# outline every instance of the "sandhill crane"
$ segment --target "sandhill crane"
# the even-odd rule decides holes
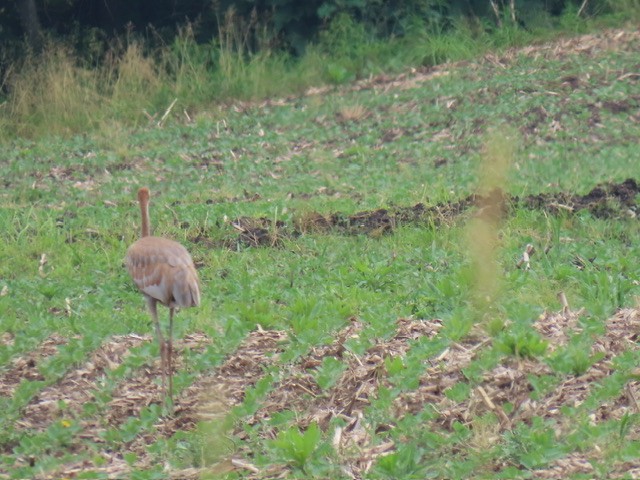
[[[172,332],[174,312],[177,307],[191,307],[200,305],[199,278],[192,259],[185,247],[175,241],[159,237],[150,236],[149,203],[149,188],[143,187],[138,190],[138,197],[142,220],[142,237],[128,248],[125,261],[128,271],[137,287],[144,295],[153,320],[160,349],[162,377],[162,385],[166,396],[166,372],[169,371],[169,386],[168,391],[169,399],[172,400],[173,388],[172,373]],[[157,302],[169,308],[168,344],[165,342],[158,319],[157,310]]]

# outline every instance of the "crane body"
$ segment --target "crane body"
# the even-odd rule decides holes
[[[194,307],[200,305],[200,293],[199,278],[192,259],[186,248],[179,243],[162,237],[150,236],[149,205],[149,190],[143,186],[138,192],[142,221],[142,237],[129,247],[125,259],[126,267],[135,284],[145,297],[153,320],[160,349],[163,388],[166,394],[166,383],[167,369],[169,374],[169,386],[168,393],[171,400],[173,387],[172,352],[172,338],[173,320],[176,308]],[[158,318],[157,309],[158,302],[169,308],[168,342],[165,342]]]

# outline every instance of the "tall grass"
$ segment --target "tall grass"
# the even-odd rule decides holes
[[[81,130],[94,128],[100,122],[93,106],[100,104],[100,84],[99,75],[89,70],[77,68],[69,49],[49,47],[40,57],[27,57],[9,80],[10,95],[1,112],[2,121],[5,132],[9,131],[16,135],[33,135],[42,132],[49,132],[55,134],[64,134]]]
[[[154,101],[158,99],[162,92],[167,79],[155,60],[143,54],[141,46],[136,42],[127,47],[123,54],[113,60],[111,65],[107,65],[102,70],[101,84],[104,90],[105,107],[115,116],[119,118],[138,119],[142,110],[153,109]]]
[[[73,53],[62,45],[51,43],[41,55],[27,57],[8,81],[10,94],[0,113],[0,123],[6,136],[13,135],[31,137],[49,134],[64,135],[93,130],[102,126],[104,122],[115,118],[132,123],[143,117],[143,109],[150,107],[164,87],[165,79],[154,61],[143,54],[140,45],[130,44],[120,56],[107,59],[101,68],[92,69],[79,64]]]
[[[29,56],[12,68],[3,83],[7,94],[5,102],[0,104],[0,141],[18,136],[69,135],[100,130],[119,124],[125,126],[144,124],[159,119],[174,99],[179,99],[173,112],[192,111],[223,101],[235,99],[249,100],[277,96],[297,95],[312,86],[323,84],[340,84],[381,72],[397,72],[411,66],[432,65],[453,60],[467,59],[491,49],[507,48],[568,31],[586,30],[594,22],[577,17],[575,10],[552,23],[548,18],[537,21],[528,31],[507,23],[501,28],[489,28],[478,20],[460,19],[446,32],[418,19],[406,27],[402,38],[379,39],[347,15],[338,15],[301,57],[294,57],[280,49],[276,37],[255,16],[245,20],[230,11],[219,22],[219,37],[206,44],[197,43],[190,25],[182,28],[172,43],[150,52],[145,44],[127,39],[106,54],[97,67],[85,64],[64,44],[52,43],[39,56]],[[611,8],[615,17],[624,12],[627,18],[640,18],[640,0],[624,0]]]
[[[617,16],[619,16],[630,22],[637,22],[640,18],[640,0],[605,0],[607,7]]]
[[[207,94],[211,91],[212,83],[210,72],[211,65],[213,61],[209,48],[198,48],[191,25],[187,25],[181,29],[171,45],[159,52],[159,61],[168,79],[172,79],[170,83],[164,86],[167,91],[171,87],[171,94],[185,102],[190,103],[196,102],[200,99],[206,98]]]

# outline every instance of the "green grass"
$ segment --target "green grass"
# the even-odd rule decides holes
[[[593,468],[589,477],[625,472],[624,462],[637,462],[637,413],[599,417],[634,388],[640,352],[631,343],[620,350],[589,351],[608,334],[604,322],[620,308],[637,306],[640,249],[638,220],[625,214],[601,219],[587,212],[553,214],[516,206],[489,231],[492,279],[477,277],[484,255],[474,250],[473,209],[441,222],[399,225],[389,234],[351,235],[329,230],[284,237],[276,247],[251,248],[236,242],[238,232],[229,221],[239,217],[263,217],[290,225],[313,212],[347,216],[363,210],[456,201],[489,185],[494,177],[481,174],[484,164],[500,152],[511,158],[501,186],[512,196],[561,191],[585,194],[600,182],[638,178],[635,76],[640,55],[623,38],[611,48],[573,54],[568,48],[527,55],[505,55],[500,65],[488,60],[441,68],[447,73],[390,88],[342,89],[286,102],[209,110],[185,124],[171,121],[160,127],[112,128],[97,134],[12,140],[5,149],[0,168],[4,184],[0,209],[0,332],[0,373],[3,379],[55,332],[66,341],[49,356],[34,358],[33,378],[23,378],[8,395],[0,396],[0,473],[10,478],[57,477],[82,462],[85,478],[104,478],[107,467],[123,468],[136,478],[169,478],[162,466],[202,469],[203,478],[242,478],[251,470],[229,468],[232,457],[251,464],[265,476],[282,470],[291,478],[349,478],[340,467],[356,468],[366,478],[525,478],[569,455],[583,455]],[[153,191],[151,213],[154,232],[185,243],[199,267],[203,293],[202,307],[177,313],[176,337],[202,331],[211,339],[203,348],[190,350],[175,377],[178,395],[208,375],[215,375],[256,329],[285,331],[286,337],[275,348],[259,342],[253,348],[266,350],[249,381],[229,371],[214,384],[237,378],[244,388],[236,401],[221,399],[214,416],[195,429],[163,431],[167,418],[155,393],[142,394],[146,404],[131,413],[117,413],[127,387],[140,386],[159,352],[156,344],[144,341],[97,379],[86,402],[60,399],[39,426],[23,428],[27,410],[69,375],[82,370],[93,353],[119,335],[153,332],[142,300],[122,266],[126,249],[138,236],[137,186],[145,184]],[[525,397],[500,399],[497,392],[487,391],[506,415],[520,412],[518,401],[542,401],[567,382],[585,382],[583,403],[558,404],[558,411],[506,425],[498,410],[485,409],[477,394],[503,368],[511,368],[531,385]],[[586,309],[563,346],[532,328],[541,314],[560,311],[558,292],[564,292],[573,310]],[[353,410],[336,417],[309,417],[310,410],[337,400],[352,387],[350,377],[364,385]],[[399,335],[398,319],[443,321],[435,335]],[[449,413],[427,395],[435,379],[452,379],[437,393],[454,413]],[[536,247],[529,270],[515,268],[528,243]],[[449,354],[477,352],[456,368]],[[335,446],[336,431],[352,442]],[[491,148],[509,131],[506,147]],[[598,376],[606,352],[609,371]],[[339,341],[340,332],[351,326],[355,330]]]

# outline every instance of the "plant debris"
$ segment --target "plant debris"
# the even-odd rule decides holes
[[[409,414],[416,414],[428,406],[436,413],[429,428],[439,431],[451,431],[455,422],[475,429],[475,419],[490,413],[496,417],[494,430],[483,442],[497,442],[501,435],[518,425],[539,418],[554,422],[559,433],[573,427],[562,422],[562,409],[586,409],[593,387],[615,372],[613,364],[617,356],[639,349],[640,310],[624,308],[605,322],[605,334],[595,338],[591,347],[593,362],[582,375],[568,375],[553,389],[532,394],[536,387],[532,379],[554,374],[548,364],[537,358],[506,356],[494,367],[483,374],[479,383],[472,383],[467,398],[455,400],[446,394],[453,385],[469,382],[465,370],[491,342],[491,338],[477,330],[459,342],[453,342],[429,358],[415,389],[405,390],[393,400],[394,417],[400,419]],[[272,439],[277,432],[268,421],[274,414],[287,410],[296,411],[297,423],[302,429],[315,422],[325,430],[333,417],[343,419],[346,425],[336,431],[333,443],[343,468],[353,478],[362,478],[379,457],[393,453],[397,447],[392,440],[373,444],[370,432],[372,421],[366,416],[366,408],[382,388],[393,388],[386,361],[405,357],[416,340],[438,341],[442,324],[439,320],[398,319],[394,336],[376,342],[360,356],[345,347],[348,340],[359,335],[364,325],[354,317],[345,328],[335,334],[332,343],[317,347],[287,366],[255,413],[242,419],[243,425],[261,425],[260,434]],[[131,469],[122,456],[125,451],[135,452],[139,468],[152,465],[154,461],[145,447],[162,437],[167,439],[177,432],[194,429],[199,421],[219,421],[244,400],[245,392],[264,376],[269,365],[277,365],[287,337],[286,333],[258,328],[249,334],[239,347],[214,372],[201,375],[177,398],[173,415],[161,417],[154,430],[137,436],[132,442],[102,455],[105,465],[97,467],[87,460],[66,464],[64,475],[87,470],[106,472],[111,479],[127,474]],[[42,391],[29,402],[16,428],[32,431],[42,431],[54,422],[67,418],[83,418],[81,439],[68,447],[77,455],[86,450],[85,440],[107,447],[103,435],[105,428],[121,425],[129,419],[139,416],[143,407],[159,401],[161,390],[157,383],[157,358],[152,365],[144,365],[117,385],[102,417],[87,419],[81,415],[83,405],[90,400],[106,373],[121,364],[131,348],[154,340],[149,336],[115,336],[94,352],[89,361],[68,373],[58,382]],[[578,318],[580,314],[565,310],[541,315],[533,325],[547,341],[552,352],[565,347],[573,334],[579,333]],[[601,401],[588,413],[595,424],[638,412],[640,381],[630,380],[619,396]],[[556,478],[590,471],[589,462],[598,452],[578,452],[550,463],[547,468],[536,471],[535,478]],[[317,370],[325,358],[341,359],[345,367],[333,385],[324,391],[316,381]],[[272,473],[259,471],[252,465],[252,451],[236,451],[229,468],[244,469],[248,478],[276,478],[288,469]],[[184,349],[203,349],[211,340],[202,334],[192,334],[176,344],[176,365],[182,365]],[[640,469],[640,462],[628,461],[616,467],[621,474],[630,469]],[[193,468],[191,473],[183,470],[177,478],[197,478],[201,471]],[[246,428],[238,425],[233,434],[240,439],[246,435]],[[394,425],[376,425],[377,432],[393,429]],[[61,470],[39,478],[53,478],[64,474]],[[47,339],[39,350],[51,348],[52,339]],[[4,443],[2,451],[10,451],[12,446]],[[16,358],[15,365],[22,365],[26,360]],[[66,404],[60,411],[60,401]],[[5,375],[4,382],[13,378]]]
[[[68,340],[57,334],[52,334],[41,343],[37,348],[26,355],[13,360],[10,368],[0,374],[0,397],[11,397],[17,387],[23,380],[30,381],[45,381],[44,375],[39,370],[38,365],[43,359],[50,358],[58,352],[58,347],[66,344]]]

